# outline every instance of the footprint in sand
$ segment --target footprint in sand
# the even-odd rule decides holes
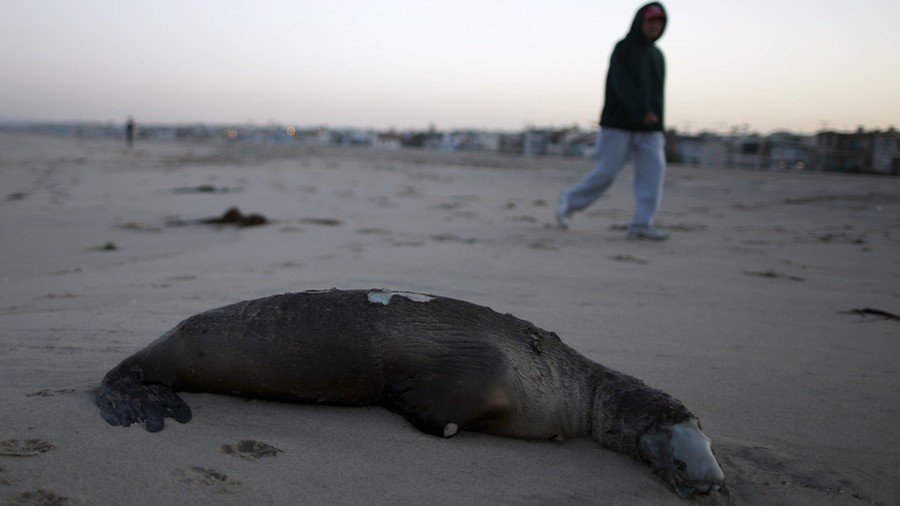
[[[665,229],[670,231],[685,232],[703,231],[708,228],[705,224],[695,223],[675,223],[671,224],[665,223],[658,223],[659,228]]]
[[[514,222],[535,223],[539,221],[536,217],[529,215],[520,215],[516,216],[505,217],[506,221]]]
[[[431,235],[431,239],[438,242],[458,242],[466,244],[474,244],[479,241],[474,238],[464,238],[459,236],[455,234],[439,234],[435,235]]]
[[[529,249],[543,250],[556,251],[559,249],[553,240],[553,239],[543,238],[528,244]]]
[[[363,228],[361,229],[357,229],[356,232],[357,234],[366,235],[387,235],[392,234],[390,230],[382,228]]]
[[[38,439],[28,439],[24,440],[11,439],[0,442],[0,456],[23,457],[34,456],[55,449],[54,445],[48,442]]]
[[[861,244],[866,244],[867,242],[864,235],[851,235],[844,232],[818,234],[814,236],[820,243],[838,243]]]
[[[463,219],[476,219],[480,216],[476,212],[470,211],[455,211],[452,216]]]
[[[73,504],[70,499],[42,489],[32,492],[24,492],[10,499],[8,503],[11,506],[64,506]]]
[[[243,440],[233,444],[223,444],[218,447],[218,451],[230,455],[253,461],[257,460],[260,458],[274,456],[283,451],[265,443],[253,440]]]
[[[464,206],[463,202],[454,201],[452,202],[448,202],[442,203],[432,206],[433,209],[442,210],[455,210],[460,208]]]
[[[649,261],[635,257],[629,254],[617,254],[619,255],[614,255],[609,258],[615,261],[631,263],[640,264],[648,264]]]
[[[798,276],[784,274],[773,270],[766,271],[743,271],[744,275],[753,276],[774,279],[785,279],[793,281],[806,281],[806,278]]]
[[[391,245],[397,247],[419,247],[425,244],[423,241],[403,240],[397,240],[393,241],[389,241]]]
[[[302,268],[306,267],[306,264],[302,262],[289,261],[278,264],[272,266],[274,267],[287,268]]]
[[[50,299],[48,300],[57,299],[71,299],[81,297],[83,296],[79,294],[74,294],[66,292],[67,293],[49,293],[39,298],[42,299]]]
[[[62,395],[69,395],[77,391],[73,389],[65,389],[51,390],[46,388],[30,393],[26,394],[26,397],[50,397]]]
[[[331,218],[304,218],[300,220],[301,223],[314,225],[325,226],[340,226],[343,222],[342,220]]]
[[[10,479],[6,469],[0,467],[0,485],[6,486],[10,486],[14,482]]]
[[[176,469],[172,473],[180,482],[215,487],[217,492],[222,493],[232,493],[235,486],[239,486],[241,482],[233,479],[222,473],[215,470],[199,466],[193,466],[187,469]]]
[[[143,223],[133,222],[125,222],[127,223],[122,223],[116,226],[118,229],[139,232],[152,232],[156,233],[162,230],[160,227],[153,225]]]
[[[393,202],[386,196],[380,196],[378,197],[370,197],[368,201],[375,203],[379,207],[384,208],[391,207],[395,207],[398,205]]]
[[[104,244],[99,246],[88,248],[88,251],[105,252],[116,251],[120,248],[113,242],[109,241]]]
[[[421,196],[421,192],[417,187],[410,185],[404,185],[395,191],[395,197],[416,197]]]

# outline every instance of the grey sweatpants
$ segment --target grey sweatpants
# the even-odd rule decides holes
[[[598,158],[596,168],[585,176],[582,180],[562,194],[568,213],[579,211],[591,205],[608,189],[623,166],[633,157],[635,166],[634,189],[636,200],[636,208],[631,222],[631,226],[645,226],[652,225],[652,219],[660,203],[666,166],[664,153],[665,139],[663,132],[650,132],[634,131],[604,127],[598,135]]]

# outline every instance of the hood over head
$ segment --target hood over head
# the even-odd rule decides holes
[[[632,23],[628,36],[630,38],[641,41],[648,44],[652,44],[659,39],[650,40],[646,39],[643,34],[642,27],[645,16],[650,17],[662,17],[664,23],[663,30],[663,34],[667,25],[668,17],[666,10],[660,2],[651,2],[641,7],[637,12]]]

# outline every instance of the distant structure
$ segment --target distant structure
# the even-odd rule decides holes
[[[271,123],[264,125],[141,125],[140,138],[168,141],[183,140],[267,145],[278,144],[298,144],[310,146],[339,146],[349,148],[369,148],[385,150],[418,149],[452,152],[491,152],[532,157],[569,157],[588,158],[596,156],[596,130],[576,127],[530,127],[518,132],[503,132],[466,129],[441,131],[435,128],[400,131],[393,129],[385,131],[350,127],[338,128],[315,126],[302,128]],[[824,130],[810,136],[781,130],[764,136],[744,128],[736,128],[726,135],[710,132],[686,134],[671,130],[667,132],[666,155],[670,163],[715,168],[742,168],[771,171],[796,171],[803,170],[876,174],[900,176],[900,133],[894,127],[884,130],[842,132]],[[11,130],[62,136],[121,139],[122,126],[110,123],[69,123],[0,125],[0,131]],[[126,142],[131,146],[137,133],[134,120],[129,116],[125,125]]]
[[[893,126],[887,130],[883,132],[874,131],[873,146],[872,167],[874,172],[883,174],[900,175],[900,133]]]
[[[892,127],[885,132],[877,131],[866,132],[861,128],[852,133],[844,133],[829,131],[816,133],[817,151],[817,168],[824,171],[857,172],[866,172],[896,175],[900,175],[900,134]]]
[[[734,133],[725,136],[709,133],[702,133],[698,135],[685,135],[669,130],[667,137],[667,156],[670,162],[711,167],[733,167],[766,170],[807,170],[895,175],[900,175],[900,134],[893,127],[885,131],[866,131],[861,128],[854,132],[823,131],[811,136],[782,131],[765,136],[749,133]]]

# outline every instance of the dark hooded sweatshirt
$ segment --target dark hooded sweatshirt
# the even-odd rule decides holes
[[[600,126],[639,131],[664,131],[664,100],[663,91],[665,75],[665,64],[663,54],[655,45],[655,40],[648,40],[642,33],[643,14],[648,7],[655,5],[664,10],[663,5],[655,1],[640,8],[635,17],[628,35],[617,43],[612,54],[606,84],[605,100],[600,120]],[[659,122],[649,125],[643,125],[643,119],[646,114],[651,112],[659,116]]]

